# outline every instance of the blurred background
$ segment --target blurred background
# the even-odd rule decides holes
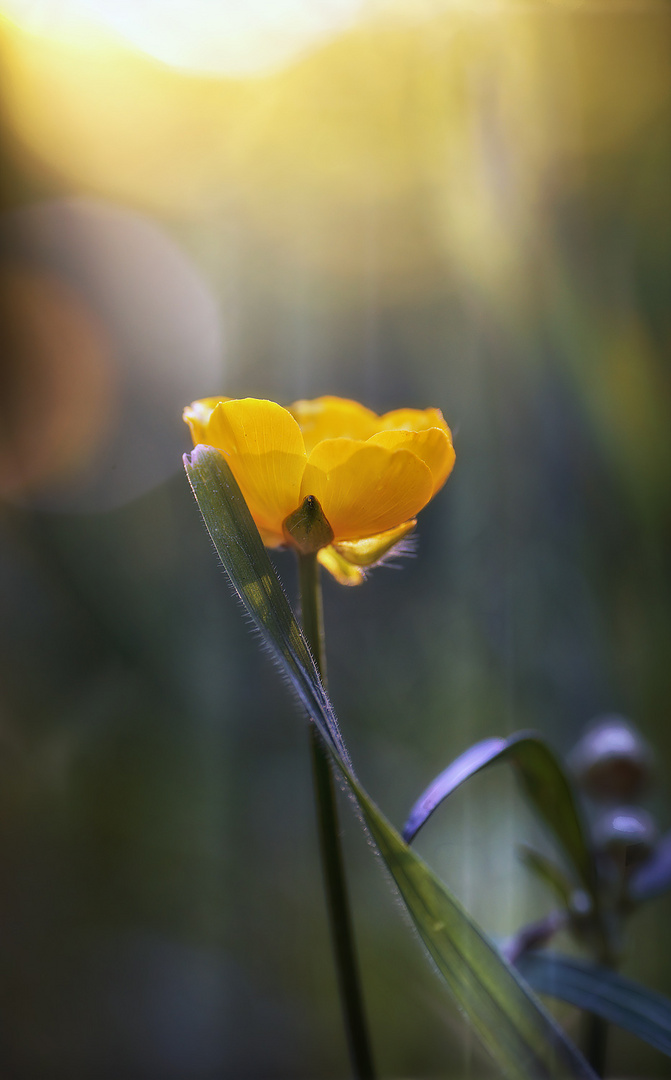
[[[293,0],[136,2],[4,0],[0,4],[0,339],[2,348],[0,454],[0,1076],[15,1079],[340,1078],[348,1074],[321,894],[304,724],[230,594],[180,467],[189,442],[180,409],[195,397],[217,394],[290,400],[335,392],[376,408],[440,406],[454,431],[458,464],[444,491],[420,517],[418,555],[399,570],[379,569],[360,590],[324,583],[331,691],[358,773],[397,826],[429,779],[474,740],[532,726],[563,753],[595,714],[616,710],[631,718],[658,751],[658,782],[650,805],[663,831],[671,826],[667,776],[671,763],[671,316],[671,8],[667,0],[526,1]],[[423,956],[354,817],[344,805],[343,822],[374,1047],[384,1077],[485,1077],[492,1073]],[[544,843],[504,768],[475,778],[433,817],[417,846],[491,934],[506,935],[553,903],[516,859],[518,841]],[[671,994],[667,898],[634,921],[624,972]],[[630,1037],[613,1034],[611,1060],[618,1076],[667,1076],[667,1060]],[[296,594],[292,558],[275,557],[290,596]],[[558,1013],[577,1037],[576,1016]]]

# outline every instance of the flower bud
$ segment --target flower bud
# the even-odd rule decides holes
[[[622,806],[614,808],[610,808],[601,815],[594,824],[593,831],[594,840],[597,848],[611,855],[628,869],[646,859],[650,854],[656,841],[657,831],[654,821],[649,813],[639,807]]]
[[[596,799],[629,801],[638,798],[649,784],[653,769],[653,755],[648,745],[629,722],[620,716],[614,715],[601,718],[593,723],[576,745],[569,757],[568,763],[578,785],[589,795]]]
[[[289,515],[283,522],[283,534],[286,543],[296,548],[304,555],[311,554],[330,544],[334,537],[333,531],[323,512],[321,505],[315,496],[310,495],[305,498],[300,507]]]

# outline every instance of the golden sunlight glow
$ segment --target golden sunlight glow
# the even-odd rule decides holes
[[[274,0],[165,3],[134,0],[0,0],[13,22],[0,19],[3,107],[10,146],[41,180],[180,219],[229,221],[243,236],[262,238],[268,266],[277,260],[356,288],[373,252],[380,300],[432,293],[446,273],[495,298],[504,319],[513,318],[526,299],[522,282],[537,252],[549,244],[547,209],[560,184],[565,199],[600,156],[617,154],[666,108],[671,92],[668,0],[648,0],[643,17],[624,0],[604,35],[601,18],[558,2],[522,4],[496,0],[470,5],[460,0],[291,0],[291,9]],[[647,212],[641,197],[635,211]]]
[[[24,28],[65,42],[92,43],[105,34],[130,45],[167,65],[192,71],[244,75],[277,67],[316,43],[344,29],[357,18],[364,0],[206,0],[184,0],[167,4],[162,0],[3,0],[0,9]]]

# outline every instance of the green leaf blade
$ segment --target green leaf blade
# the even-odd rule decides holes
[[[199,444],[190,455],[184,455],[184,465],[193,492],[213,543],[239,599],[252,618],[266,646],[288,679],[307,712],[317,724],[327,744],[333,745],[349,760],[333,709],[321,683],[313,657],[296,621],[281,584],[268,557],[255,524],[222,452],[214,448]]]
[[[466,1015],[492,1057],[511,1080],[577,1077],[594,1080],[594,1074],[584,1058],[566,1037],[556,1023],[529,994],[528,989],[503,959],[494,945],[418,855],[408,847],[356,782],[354,790],[369,828],[429,954],[447,983],[459,1007]]]
[[[506,962],[457,901],[382,815],[354,775],[333,709],[321,683],[311,654],[222,452],[200,445],[185,461],[186,472],[213,543],[237,593],[271,651],[285,672],[307,713],[317,725],[337,767],[358,803],[365,822],[394,880],[420,936],[462,1010],[505,1075],[514,1080],[595,1080],[592,1070],[513,969]]]
[[[428,818],[443,801],[468,779],[492,765],[504,762],[512,764],[525,794],[553,833],[590,896],[597,904],[596,872],[590,843],[569,781],[562,766],[553,752],[539,736],[530,732],[519,732],[508,738],[489,738],[470,747],[435,778],[412,808],[403,832],[405,839],[411,841]]]
[[[609,969],[557,954],[541,953],[527,953],[520,957],[517,966],[532,987],[541,993],[559,998],[630,1032],[667,1055],[671,1057],[671,1000]]]

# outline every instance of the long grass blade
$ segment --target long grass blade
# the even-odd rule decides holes
[[[520,732],[506,738],[489,738],[471,746],[434,779],[413,806],[402,834],[409,843],[440,804],[471,776],[495,764],[506,762],[512,765],[525,794],[552,832],[574,869],[580,881],[591,897],[597,904],[596,874],[591,846],[570,783],[560,762],[544,741],[534,733]]]
[[[595,1079],[587,1063],[513,969],[505,961],[470,916],[382,815],[353,773],[332,708],[300,630],[223,454],[212,448],[200,446],[184,461],[188,476],[211,537],[237,593],[261,633],[263,639],[285,671],[303,707],[324,736],[336,766],[357,801],[367,825],[405,903],[420,936],[458,1003],[504,1074],[513,1080],[556,1080],[568,1078]]]
[[[531,986],[538,992],[561,999],[632,1033],[671,1057],[671,1000],[607,968],[588,964],[586,962],[552,953],[530,952],[520,957],[517,966]]]

